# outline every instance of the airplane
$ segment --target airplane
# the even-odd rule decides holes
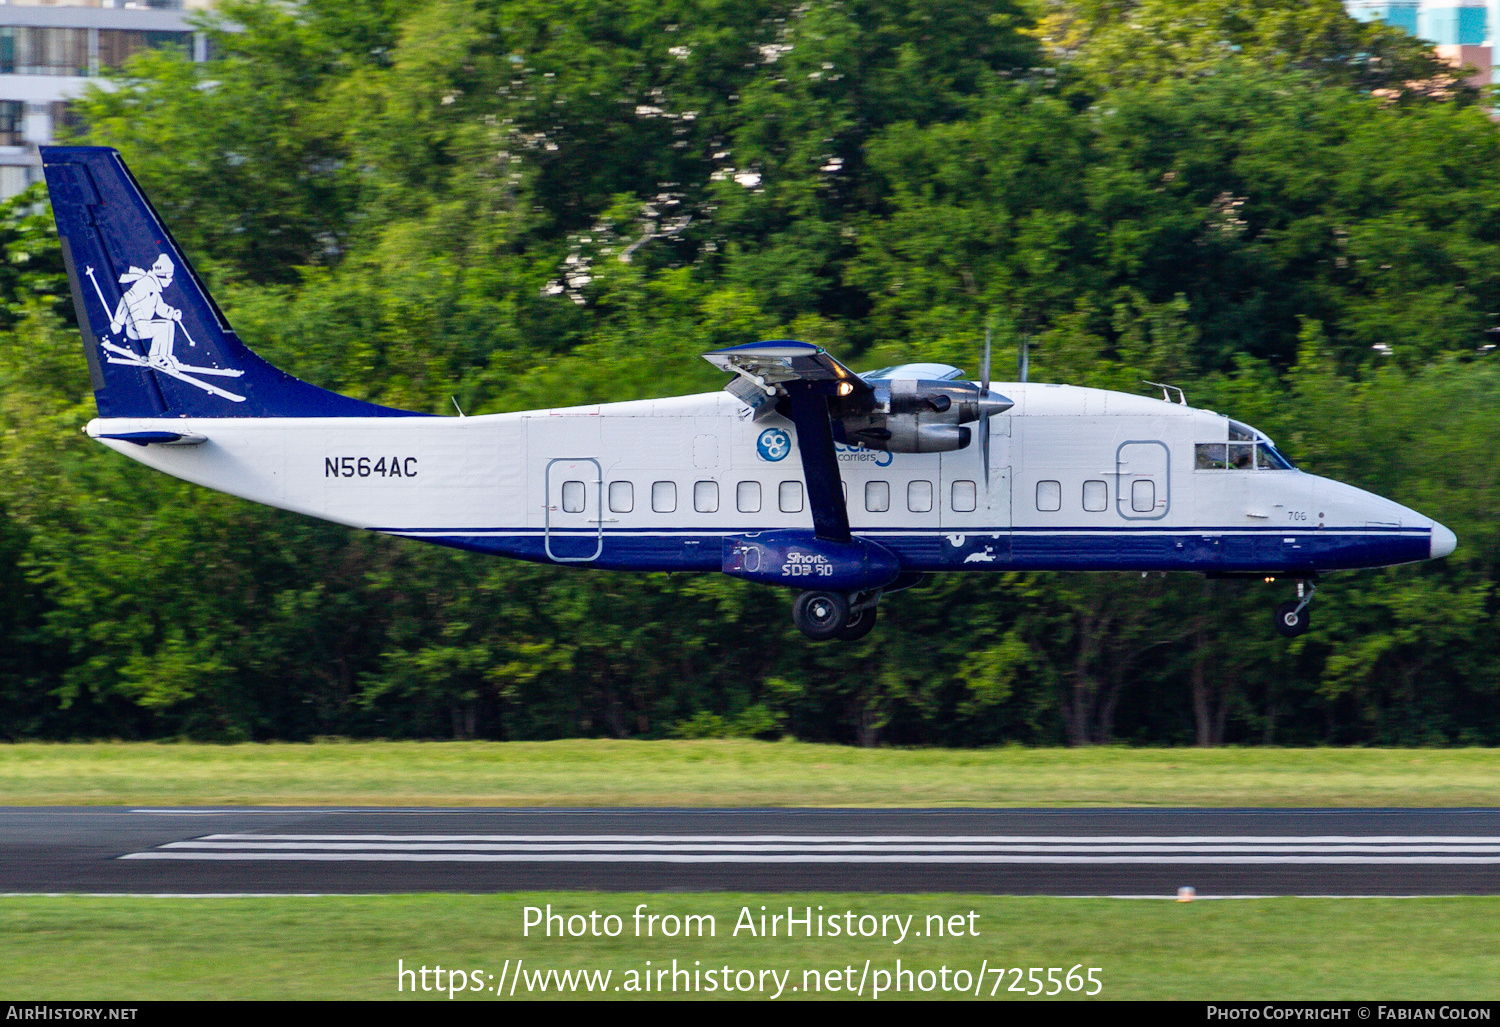
[[[721,392],[479,416],[444,417],[391,408],[325,391],[271,366],[241,342],[115,149],[99,147],[43,146],[42,159],[99,415],[85,426],[89,437],[153,469],[256,502],[385,534],[541,563],[612,570],[714,572],[796,590],[793,622],[812,641],[857,640],[874,628],[880,599],[937,572],[1042,570],[1189,571],[1213,576],[1294,580],[1297,596],[1275,607],[1274,628],[1290,638],[1308,631],[1315,582],[1324,572],[1440,559],[1455,550],[1455,534],[1426,516],[1358,488],[1298,470],[1263,432],[1218,413],[1161,398],[1058,384],[989,381],[988,349],[979,383],[950,365],[915,363],[856,373],[816,345],[790,340],[752,342],[703,354],[732,378]]]

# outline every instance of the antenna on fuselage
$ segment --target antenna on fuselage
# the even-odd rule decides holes
[[[1029,336],[1023,334],[1018,352],[1018,380],[1022,383],[1028,382],[1029,366]]]
[[[1181,388],[1174,386],[1161,383],[1142,380],[1143,384],[1156,388],[1162,389],[1163,393],[1163,400],[1166,402],[1172,402],[1170,392],[1177,392],[1177,404],[1186,406],[1185,394]]]

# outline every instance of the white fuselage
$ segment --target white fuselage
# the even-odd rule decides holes
[[[753,421],[747,408],[726,392],[468,418],[417,417],[98,419],[88,425],[91,436],[166,429],[205,437],[199,445],[144,445],[104,438],[111,448],[167,474],[254,501],[347,525],[535,560],[638,569],[718,569],[722,537],[812,526],[793,425],[776,413]],[[1134,395],[1061,385],[996,383],[1015,406],[989,419],[988,460],[980,441],[954,453],[907,454],[838,447],[851,531],[891,547],[910,570],[1046,568],[1297,572],[1401,562],[1439,555],[1441,526],[1415,512],[1357,488],[1295,470],[1200,469],[1195,446],[1226,442],[1229,420],[1215,413]]]

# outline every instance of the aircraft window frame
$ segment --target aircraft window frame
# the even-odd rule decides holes
[[[885,513],[890,511],[890,482],[883,480],[872,480],[866,482],[864,503],[866,512],[877,513]]]
[[[699,513],[717,513],[719,508],[719,486],[717,480],[700,480],[694,482],[693,493],[694,512]]]
[[[1194,470],[1228,470],[1227,443],[1218,442],[1214,443],[1196,443],[1194,449],[1195,457]]]
[[[1296,470],[1296,466],[1267,439],[1258,443],[1256,449],[1256,470]]]
[[[1225,443],[1196,443],[1194,447],[1194,469],[1199,471],[1238,470],[1296,470],[1295,465],[1276,449],[1268,439],[1260,438],[1252,443],[1239,442]]]
[[[608,494],[609,509],[611,513],[633,513],[633,483],[629,481],[613,481],[609,483]]]
[[[914,479],[908,483],[907,494],[908,511],[915,513],[932,513],[934,495],[933,484],[930,480],[922,479]]]
[[[737,484],[736,493],[736,507],[738,512],[752,514],[761,512],[762,504],[762,489],[760,481],[741,481]]]
[[[1081,496],[1082,507],[1085,512],[1105,512],[1108,508],[1108,485],[1104,480],[1091,479],[1083,482]],[[1091,505],[1091,492],[1093,496],[1092,501],[1095,505]],[[1097,487],[1091,489],[1091,485]]]
[[[1156,509],[1156,481],[1151,478],[1143,477],[1132,480],[1130,497],[1132,513],[1150,513]],[[1149,495],[1144,491],[1149,489]]]
[[[804,492],[802,482],[795,480],[789,480],[780,482],[778,490],[778,506],[781,513],[801,513],[805,506]]]
[[[1038,512],[1059,512],[1061,508],[1062,492],[1060,481],[1047,479],[1037,481],[1035,489],[1035,504]]]
[[[977,508],[977,484],[974,480],[960,479],[952,482],[950,489],[950,508],[955,512],[974,512]]]
[[[587,504],[587,488],[584,482],[572,480],[562,482],[560,494],[560,504],[562,512],[571,514],[584,512]]]
[[[653,513],[675,513],[677,508],[677,489],[675,481],[657,481],[652,484],[651,504]]]

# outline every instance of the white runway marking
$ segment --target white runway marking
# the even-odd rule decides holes
[[[129,860],[514,863],[815,864],[1093,864],[1219,865],[1274,864],[1500,864],[1500,836],[1171,836],[745,835],[392,835],[215,833],[120,856]]]

